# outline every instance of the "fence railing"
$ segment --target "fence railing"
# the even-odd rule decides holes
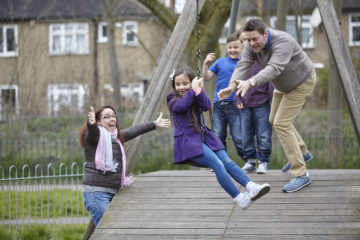
[[[59,224],[87,223],[89,219],[88,214],[82,203],[81,194],[81,184],[84,171],[84,157],[83,150],[78,143],[76,134],[71,134],[65,139],[58,138],[55,134],[48,133],[40,138],[35,139],[25,135],[18,138],[9,138],[0,133],[0,171],[1,191],[0,200],[2,228],[8,227],[10,231],[13,227],[17,233],[19,225],[23,229],[39,224],[45,224],[49,227],[54,227]],[[306,165],[310,168],[360,168],[360,147],[355,136],[345,136],[337,132],[328,136],[315,133],[303,136],[306,143],[315,158]],[[187,165],[172,165],[172,152],[173,138],[171,132],[162,131],[146,134],[132,173],[138,174],[152,171],[172,169],[188,169]],[[273,141],[273,150],[269,167],[273,169],[279,169],[287,160],[275,135]],[[228,153],[241,167],[243,163],[237,155],[233,143],[228,138]]]
[[[14,165],[10,166],[7,170],[9,174],[5,174],[5,169],[0,165],[1,213],[1,221],[2,229],[8,227],[9,232],[13,232],[18,233],[18,225],[23,233],[25,226],[28,230],[39,225],[46,224],[48,228],[52,227],[54,231],[57,225],[80,224],[88,223],[89,219],[88,214],[82,203],[81,190],[81,184],[83,176],[84,164],[80,165],[75,162],[69,168],[63,163],[59,164],[57,169],[53,163],[44,166],[37,163],[33,168],[26,164],[21,169]]]

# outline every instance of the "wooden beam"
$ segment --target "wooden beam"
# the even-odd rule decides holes
[[[180,58],[186,46],[196,21],[196,0],[187,1],[181,14],[177,22],[166,47],[155,70],[149,87],[146,93],[143,101],[133,123],[133,126],[152,120],[159,114],[158,111],[161,101],[165,101],[165,94],[168,90],[170,83],[169,76],[174,68],[176,68]],[[126,144],[125,149],[128,161],[127,162],[127,173],[131,172],[136,160],[136,154],[141,141],[142,135],[137,138],[132,140]],[[199,10],[200,12],[205,1],[206,0],[199,0]]]
[[[341,83],[344,90],[351,117],[356,134],[360,143],[360,85],[351,60],[348,48],[344,39],[333,4],[331,0],[317,0],[317,2],[326,32],[331,51],[332,51],[337,68],[340,75]]]

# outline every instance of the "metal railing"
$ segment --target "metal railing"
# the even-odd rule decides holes
[[[19,224],[23,233],[26,226],[29,230],[41,224],[46,224],[48,228],[52,226],[54,231],[56,225],[81,224],[87,223],[89,219],[86,209],[83,207],[81,195],[81,185],[83,174],[84,166],[74,162],[69,168],[63,163],[59,164],[57,169],[54,164],[50,163],[46,166],[37,163],[33,168],[26,164],[20,169],[14,165],[10,166],[8,170],[8,174],[5,174],[5,169],[0,165],[1,195],[1,223],[3,230],[6,225],[11,233],[12,229],[17,233]]]

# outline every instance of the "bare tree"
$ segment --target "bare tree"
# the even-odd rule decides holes
[[[200,30],[201,34],[200,39],[200,46],[202,58],[209,52],[212,52],[216,50],[218,46],[218,40],[221,35],[223,27],[230,15],[231,7],[231,1],[225,0],[216,0],[212,1],[208,1],[204,6],[201,12],[199,21],[200,23]],[[168,29],[172,31],[177,21],[177,17],[174,12],[170,9],[165,8],[159,1],[155,0],[138,0],[145,6],[152,11],[152,12]],[[188,54],[189,58],[185,59],[187,63],[192,66],[196,66],[196,54],[194,54],[196,51],[196,32],[194,27],[187,48],[187,52],[193,54]]]
[[[277,10],[276,14],[277,18],[275,26],[275,28],[279,30],[284,31],[286,30],[286,19],[289,8],[289,0],[278,0],[277,6]]]
[[[107,26],[108,30],[108,50],[109,60],[111,71],[112,82],[114,90],[113,93],[113,104],[115,104],[117,109],[116,109],[118,113],[122,113],[121,94],[120,88],[121,84],[120,70],[116,53],[115,38],[115,27],[116,19],[114,11],[115,9],[114,0],[103,0],[104,9],[106,13]],[[122,114],[119,114],[118,120],[121,125],[122,122]]]
[[[297,40],[300,46],[302,46],[302,23],[303,17],[304,1],[306,0],[293,0],[293,7],[295,19],[295,24],[296,34]]]

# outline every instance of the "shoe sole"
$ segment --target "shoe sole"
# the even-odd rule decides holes
[[[242,170],[245,172],[248,173],[254,173],[258,171],[256,169],[251,171],[246,170]]]
[[[260,190],[258,194],[251,198],[252,201],[254,201],[258,199],[266,194],[270,191],[270,185],[268,184],[266,184],[266,186]]]
[[[296,192],[297,191],[305,187],[311,183],[312,181],[311,179],[309,182],[304,185],[301,186],[296,189],[291,191],[287,191],[283,189],[283,192],[288,193]]]
[[[266,171],[257,171],[257,174],[266,174],[268,172]]]
[[[241,208],[243,212],[244,211],[247,210],[252,204],[254,201],[255,200],[251,200],[248,205],[243,208]]]
[[[313,155],[311,158],[304,162],[306,163],[310,162],[313,158]],[[290,168],[284,171],[283,172],[283,168],[282,171],[283,173],[288,172],[290,170],[291,166],[290,167]]]

